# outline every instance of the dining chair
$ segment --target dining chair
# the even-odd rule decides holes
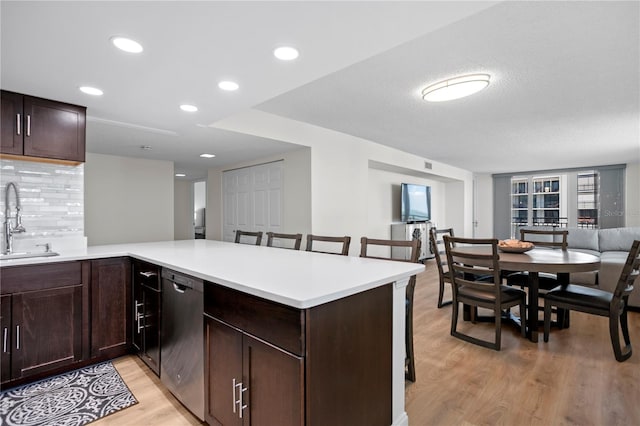
[[[634,282],[640,274],[640,240],[634,240],[616,286],[613,292],[606,291],[599,289],[572,284],[557,287],[548,292],[545,297],[544,312],[544,341],[548,342],[550,328],[552,307],[568,309],[609,318],[609,331],[614,354],[617,361],[622,362],[628,359],[632,354],[632,348],[629,336],[627,313],[629,296],[634,288]],[[624,340],[624,348],[620,343],[620,329]]]
[[[520,229],[520,240],[533,243],[537,247],[567,250],[567,242],[568,230],[540,230]],[[557,286],[558,282],[557,275],[548,273],[539,273],[539,287],[543,293]],[[507,284],[520,286],[522,288],[528,287],[528,274],[526,271],[509,273],[506,277]]]
[[[360,257],[387,260],[392,260],[417,263],[420,254],[421,242],[419,239],[415,239],[407,241],[403,240],[395,240],[373,239],[361,237],[361,246]],[[409,282],[406,288],[405,299],[405,369],[405,378],[412,382],[416,381],[413,338],[413,306],[416,275],[410,277]],[[391,248],[405,248],[410,251],[410,256],[401,258],[392,258],[394,252]],[[379,253],[373,254],[369,252],[369,248],[388,248],[389,253],[386,257]]]
[[[453,228],[446,228],[438,229],[431,227],[429,233],[429,237],[432,250],[438,270],[439,276],[439,290],[437,306],[439,308],[451,304],[451,300],[443,302],[443,299],[446,283],[451,284],[443,238],[443,235],[454,236]]]
[[[520,229],[520,240],[533,243],[537,247],[566,250],[567,246],[568,230],[554,230]],[[542,272],[538,274],[538,293],[540,297],[544,297],[547,292],[559,285],[558,276],[552,273]],[[529,274],[525,271],[510,271],[507,273],[503,272],[503,277],[505,277],[507,285],[512,286],[518,286],[523,289],[529,286]],[[569,325],[569,311],[560,311],[559,316],[557,313],[555,324],[562,328]]]
[[[299,233],[295,234],[288,234],[282,233],[266,232],[267,240],[266,247],[274,247],[298,250],[300,249],[302,238],[302,234]],[[290,241],[293,247],[287,247],[286,244],[282,244],[284,240],[285,241]],[[276,240],[278,241],[278,245],[273,245]]]
[[[347,236],[339,237],[323,236],[308,234],[306,240],[306,251],[321,253],[332,254],[337,254],[347,256],[349,252],[351,237]],[[339,252],[332,251],[318,250],[313,248],[314,242],[327,243],[322,245],[323,248],[328,246],[330,244],[342,244]]]
[[[524,338],[526,334],[526,312],[525,301],[526,295],[523,290],[503,285],[500,276],[498,245],[498,239],[479,239],[444,236],[445,249],[453,291],[453,303],[451,329],[451,335],[471,343],[499,351],[501,347],[501,332],[502,310],[519,305],[521,321],[521,333]],[[495,326],[495,338],[493,342],[481,339],[458,331],[458,315],[460,302],[475,309],[479,307],[485,308],[493,311]]]
[[[262,231],[253,232],[249,231],[235,230],[235,243],[252,244],[244,241],[248,239],[254,238],[253,244],[257,246],[261,245],[263,233]]]

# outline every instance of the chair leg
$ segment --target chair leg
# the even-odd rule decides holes
[[[439,285],[439,291],[437,307],[441,308],[452,303],[452,301],[445,301],[443,302],[444,293],[446,285],[446,284],[445,280],[441,277],[440,276]]]
[[[609,317],[610,335],[613,349],[616,360],[622,362],[628,359],[632,353],[632,349],[629,337],[628,328],[627,313],[626,306],[621,313],[615,312],[611,312]],[[621,327],[625,344],[624,348],[621,345],[619,335],[618,322],[620,322]]]
[[[493,348],[497,351],[501,351],[501,319],[502,317],[500,307],[495,308],[495,343]]]
[[[454,298],[452,305],[452,318],[450,334],[455,335],[457,331],[457,326],[459,311],[459,304]]]
[[[408,322],[406,325],[405,343],[406,349],[406,362],[405,362],[407,369],[405,376],[406,379],[412,382],[416,381],[415,367],[414,358],[414,354],[413,335],[412,314],[408,318]]]
[[[550,329],[551,323],[551,317],[552,309],[551,302],[545,299],[544,308],[544,342],[548,342],[549,338]],[[560,318],[557,319],[560,321]]]
[[[522,337],[526,337],[526,311],[527,313],[526,306],[526,300],[522,299],[519,306],[519,312],[521,320],[521,333]]]

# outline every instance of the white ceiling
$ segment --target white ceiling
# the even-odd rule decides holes
[[[478,172],[500,172],[599,165],[640,161],[640,2],[628,2],[344,2],[332,1],[310,2],[34,2],[1,1],[1,88],[88,106],[87,148],[90,152],[175,161],[176,171],[185,171],[190,179],[205,177],[207,168],[232,164],[297,148],[292,144],[212,128],[217,121],[253,108],[368,139],[434,160]],[[426,103],[418,96],[422,87],[445,77],[478,71],[492,74],[492,85],[475,96],[446,103]],[[112,35],[125,35],[140,41],[146,50],[140,55],[124,54],[108,43]],[[298,47],[302,55],[293,62],[279,62],[271,54],[273,48],[286,44]],[[221,92],[216,86],[221,79],[235,79],[242,87],[236,92]],[[100,87],[106,93],[98,99],[78,92],[82,84]],[[177,107],[184,102],[199,106],[199,111],[189,115]],[[209,161],[197,157],[203,151],[218,155]]]

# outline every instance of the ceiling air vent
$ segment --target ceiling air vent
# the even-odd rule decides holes
[[[432,163],[431,163],[427,161],[425,161],[424,164],[425,169],[431,170],[432,168]]]

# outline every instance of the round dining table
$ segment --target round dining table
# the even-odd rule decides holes
[[[526,328],[529,339],[534,342],[538,342],[538,315],[539,307],[538,303],[539,291],[539,273],[541,272],[557,274],[559,284],[568,284],[570,280],[570,273],[598,271],[600,266],[600,258],[594,255],[578,251],[534,247],[530,250],[522,253],[504,252],[500,250],[499,257],[499,263],[501,270],[516,271],[528,271],[528,291],[527,324]],[[469,248],[470,251],[487,250],[483,248]]]

